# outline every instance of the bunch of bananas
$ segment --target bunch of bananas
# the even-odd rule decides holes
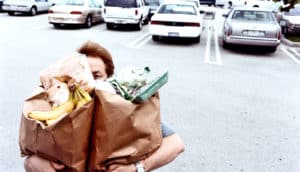
[[[61,105],[56,107],[52,107],[50,111],[32,111],[28,113],[28,117],[44,122],[48,125],[52,124],[57,118],[64,114],[69,113],[75,109],[79,108],[87,103],[91,100],[91,97],[88,92],[84,91],[83,89],[78,86],[75,86],[75,89],[70,89],[70,94],[69,98],[66,102]]]

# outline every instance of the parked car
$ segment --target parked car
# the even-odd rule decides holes
[[[149,21],[154,14],[160,5],[163,1],[164,0],[145,0],[145,3],[147,7],[148,5],[150,12],[150,13],[148,17],[149,19]]]
[[[50,7],[54,5],[55,4],[47,0],[5,0],[3,3],[2,7],[3,11],[8,12],[9,15],[14,15],[15,13],[16,12],[27,13],[33,16],[40,12],[47,12]]]
[[[158,10],[151,19],[150,24],[150,33],[154,41],[158,41],[161,38],[167,37],[184,38],[191,38],[197,42],[200,42],[200,38],[203,28],[203,17],[198,10],[194,3],[190,2],[173,0],[171,1],[165,2],[160,6]]]
[[[294,34],[299,36],[300,34],[300,4],[296,4],[289,12],[284,12],[279,15],[279,22],[282,28],[282,32],[285,34]]]
[[[231,8],[229,9],[236,7],[244,6],[246,2],[245,0],[225,0],[225,7],[227,8]]]
[[[65,1],[50,8],[48,12],[48,17],[49,23],[54,25],[54,27],[59,27],[65,25],[83,25],[88,28],[89,28],[95,23],[103,21],[102,12],[102,2],[98,0],[65,0]]]
[[[213,6],[211,5],[215,6],[216,2],[216,0],[199,0],[201,5],[204,5]]]
[[[259,46],[263,46],[267,48],[272,52],[276,51],[277,47],[280,43],[281,35],[281,31],[280,27],[273,14],[271,10],[261,8],[249,7],[236,7],[227,14],[222,16],[226,17],[223,28],[223,47],[226,48],[232,44],[248,45]]]
[[[246,0],[245,3],[246,6],[255,7],[270,8],[273,6],[274,2],[271,0]]]
[[[111,29],[116,25],[135,25],[135,26],[137,30],[141,30],[143,24],[148,24],[150,11],[148,6],[146,6],[144,0],[105,0],[104,4],[103,15],[105,23],[106,23],[107,29]]]
[[[0,0],[0,13],[2,11],[2,7],[3,3],[4,0]]]

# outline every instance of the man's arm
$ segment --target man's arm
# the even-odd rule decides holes
[[[161,146],[150,156],[146,159],[141,162],[144,166],[145,167],[145,171],[148,172],[154,170],[167,164],[174,160],[179,154],[183,152],[185,148],[183,143],[179,135],[175,133],[175,134],[169,136],[164,138],[163,139]]]
[[[146,172],[148,172],[154,170],[163,166],[169,163],[175,159],[178,155],[184,151],[184,145],[179,135],[175,133],[169,136],[163,138],[161,146],[150,156],[144,160],[140,162],[144,165],[145,171]],[[110,166],[107,172],[136,172],[136,169],[134,164],[126,165],[114,164]]]
[[[55,163],[42,158],[36,155],[32,155],[28,157],[24,160],[24,167],[26,172],[56,172],[56,170],[60,170],[64,169],[64,165]]]

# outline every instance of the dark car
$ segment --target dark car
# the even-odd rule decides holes
[[[147,6],[148,6],[150,11],[149,18],[150,20],[151,18],[154,14],[160,5],[162,0],[145,0],[146,7]]]
[[[205,5],[211,6],[211,5],[215,6],[216,2],[216,0],[200,0],[200,4],[202,5],[206,4]]]
[[[283,12],[283,13],[279,15],[279,22],[281,26],[283,34],[291,34],[300,35],[300,4],[297,4],[293,7],[295,8],[290,9],[289,12]]]
[[[3,3],[4,0],[0,0],[0,13],[2,11],[2,7]]]

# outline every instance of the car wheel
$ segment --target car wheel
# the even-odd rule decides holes
[[[200,41],[200,36],[199,36],[195,38],[194,37],[194,42],[197,43],[201,42]]]
[[[29,14],[32,16],[35,16],[37,14],[37,10],[36,7],[31,7]]]
[[[152,36],[152,40],[154,41],[158,41],[159,40],[159,36],[153,35]]]
[[[271,53],[272,53],[276,52],[277,48],[277,46],[273,47],[270,47],[269,49]]]
[[[139,19],[141,20],[137,23],[139,24],[136,24],[136,28],[137,30],[141,30],[142,28],[142,19]]]
[[[113,24],[111,23],[106,23],[106,27],[108,31],[109,30],[113,28]]]
[[[61,28],[61,25],[56,23],[52,25],[55,27],[53,28]]]
[[[16,13],[13,11],[9,11],[8,14],[10,16],[12,16]]]
[[[91,27],[93,23],[92,22],[92,17],[89,15],[86,19],[86,20],[85,24],[86,28],[90,28]]]
[[[222,45],[224,49],[226,49],[230,47],[230,45],[223,40],[223,41]]]

